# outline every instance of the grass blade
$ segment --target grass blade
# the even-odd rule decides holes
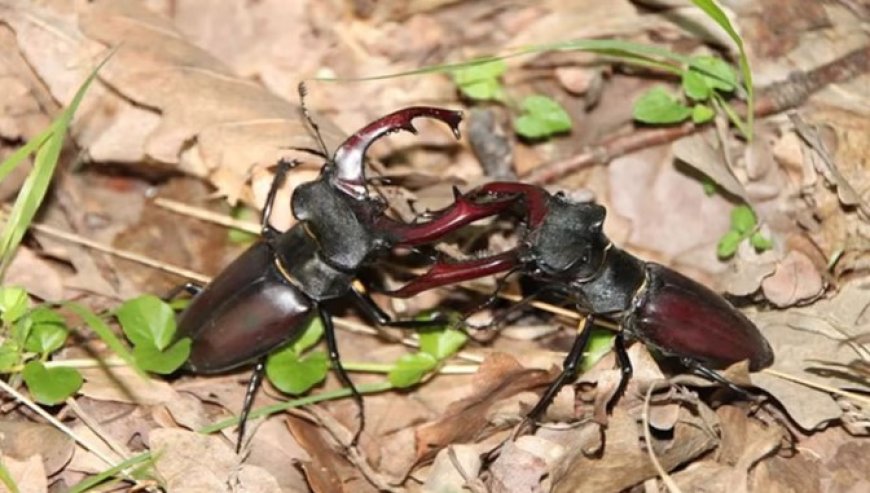
[[[150,466],[153,461],[150,452],[144,452],[122,462],[117,465],[102,472],[94,476],[88,478],[71,487],[67,493],[84,493],[99,485],[110,478],[116,476],[124,470],[136,465],[143,463]]]
[[[72,302],[63,303],[63,305],[78,315],[106,344],[109,348],[138,373],[143,377],[147,378],[146,372],[137,366],[132,352],[127,348],[102,319],[85,306]]]
[[[742,39],[736,31],[725,14],[717,4],[712,0],[691,0],[695,5],[702,10],[721,27],[729,35],[736,45],[739,51],[739,64],[743,78],[747,97],[747,114],[746,131],[744,135],[750,142],[753,138],[754,118],[754,90],[751,70],[749,64]]]
[[[48,130],[34,139],[13,155],[11,164],[4,162],[0,170],[7,173],[37,147],[33,168],[21,188],[0,237],[0,281],[4,275],[24,235],[45,197],[58,162],[69,125],[88,88],[95,78],[99,69],[110,59],[110,53],[91,73],[78,90],[68,107],[64,109]]]

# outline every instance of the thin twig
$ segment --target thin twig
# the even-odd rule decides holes
[[[114,467],[118,464],[105,455],[80,435],[53,416],[41,407],[9,385],[0,378],[0,389],[11,395],[17,400],[39,415],[49,423],[71,438],[86,450],[92,453],[110,467]]]
[[[762,372],[781,379],[804,385],[808,387],[838,395],[855,401],[870,407],[870,397],[865,396],[812,381],[793,375],[769,368],[762,370]]]

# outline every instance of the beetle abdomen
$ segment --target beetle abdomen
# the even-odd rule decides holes
[[[767,341],[751,321],[722,297],[703,285],[673,270],[654,263],[647,263],[647,285],[625,327],[632,335],[669,355],[694,359],[712,366],[721,368],[745,359],[750,361],[750,369],[756,370],[769,366],[773,360],[773,353]]]
[[[262,356],[301,333],[315,313],[310,299],[283,278],[275,267],[272,251],[265,243],[258,243],[249,248],[206,287],[178,318],[179,336],[192,338],[192,346],[187,368],[197,373],[216,373],[230,370]]]

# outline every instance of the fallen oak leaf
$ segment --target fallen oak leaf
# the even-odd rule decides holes
[[[434,457],[438,450],[452,443],[468,442],[478,436],[488,423],[488,411],[498,401],[512,396],[518,393],[546,385],[556,377],[555,373],[542,370],[524,368],[514,357],[501,353],[493,353],[486,358],[475,375],[472,394],[450,404],[444,414],[436,420],[418,427],[415,432],[416,442],[416,453],[415,464],[428,460]]]

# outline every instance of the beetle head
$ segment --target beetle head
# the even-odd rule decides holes
[[[388,134],[402,130],[417,133],[411,121],[417,117],[426,117],[436,119],[448,124],[458,140],[459,136],[458,125],[462,118],[461,112],[431,107],[410,107],[395,112],[385,116],[369,124],[352,135],[337,148],[330,163],[325,170],[331,174],[330,181],[333,186],[345,193],[357,199],[367,198],[367,190],[364,169],[365,154],[370,145],[378,139]]]
[[[609,241],[603,233],[602,228],[606,213],[605,208],[597,204],[574,202],[560,194],[555,194],[548,203],[548,212],[542,223],[530,235],[523,261],[534,264],[534,271],[543,276],[574,281],[580,281],[594,277],[603,265]]]

